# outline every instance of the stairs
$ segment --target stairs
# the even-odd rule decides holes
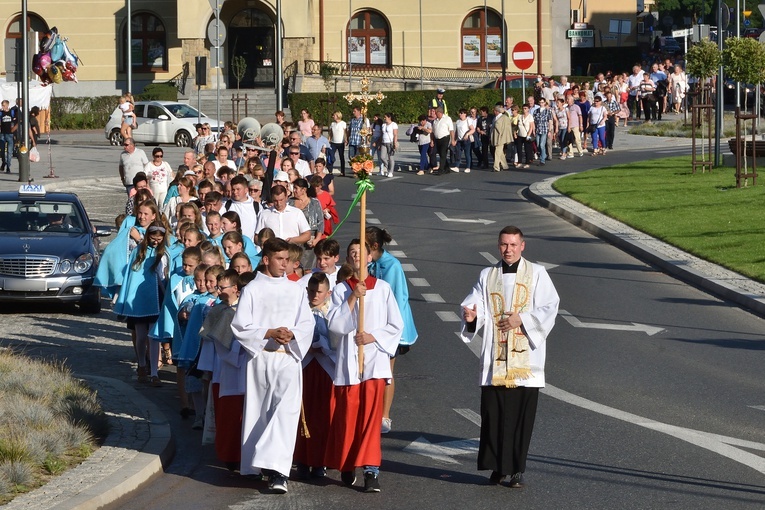
[[[275,121],[274,113],[276,109],[276,99],[274,90],[270,88],[260,88],[256,89],[220,89],[220,116],[222,121],[232,120],[239,120],[247,116],[256,118],[262,125]],[[188,98],[179,99],[188,103],[196,109],[199,103],[200,110],[208,116],[213,118],[217,116],[216,97],[216,89],[200,90],[198,100],[196,87],[189,87]],[[237,93],[241,99],[238,106],[239,118],[235,119],[232,107],[232,97],[236,97]],[[291,116],[285,100],[284,108],[287,120]],[[247,115],[245,115],[245,102],[243,97],[247,94]]]

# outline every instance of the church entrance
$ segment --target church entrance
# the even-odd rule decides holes
[[[237,87],[237,79],[233,62],[235,57],[242,57],[247,66],[239,84],[239,88],[274,87],[275,83],[275,66],[276,62],[275,45],[275,28],[274,23],[265,11],[253,8],[246,8],[234,15],[229,25],[227,38],[228,48],[228,61],[226,65],[228,72],[228,86],[231,90]]]

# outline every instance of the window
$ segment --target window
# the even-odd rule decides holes
[[[502,23],[501,16],[495,11],[491,9],[476,9],[469,14],[463,22],[461,30],[461,43],[462,63],[463,67],[500,67],[502,54]]]
[[[386,66],[390,65],[390,30],[386,19],[379,13],[372,11],[361,11],[354,16],[349,24],[347,33],[348,49],[348,59],[352,64],[371,65],[381,65]]]
[[[41,37],[48,30],[48,26],[42,19],[35,15],[30,13],[27,18],[28,22],[28,28],[33,31],[38,32]],[[13,38],[17,39],[21,37],[21,15],[16,15],[6,29],[6,38]]]
[[[139,13],[133,15],[131,24],[132,36],[130,47],[133,71],[138,72],[159,72],[168,70],[167,59],[167,37],[164,25],[158,17],[148,13]],[[127,68],[127,53],[123,51],[123,69]],[[122,41],[127,41],[127,28],[126,25],[123,29]]]

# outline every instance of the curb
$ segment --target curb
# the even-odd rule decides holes
[[[724,300],[732,302],[765,319],[765,285],[761,284],[720,266],[703,260],[593,210],[554,190],[552,184],[558,179],[567,175],[561,175],[532,184],[524,191],[528,198],[582,229],[635,256],[659,268],[663,271]]]
[[[105,412],[109,415],[110,432],[103,445],[79,466],[66,472],[45,485],[14,499],[2,508],[10,510],[21,509],[91,510],[113,503],[159,474],[174,456],[175,447],[169,422],[161,409],[128,384],[113,378],[73,374],[78,378],[85,380],[91,388],[97,390]]]

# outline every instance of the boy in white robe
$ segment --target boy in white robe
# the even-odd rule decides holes
[[[243,423],[241,475],[260,474],[262,470],[269,470],[271,479],[270,488],[277,493],[287,493],[287,481],[292,462],[302,397],[302,360],[311,346],[314,328],[314,320],[304,288],[284,277],[289,259],[289,244],[282,239],[274,238],[265,242],[263,247],[262,272],[243,289],[231,327],[236,338],[251,357],[246,366],[247,377]]]
[[[481,356],[481,432],[478,457],[478,470],[492,470],[489,480],[490,485],[498,485],[509,475],[511,488],[521,488],[524,484],[522,475],[525,471],[527,456],[534,424],[539,390],[545,385],[544,370],[546,351],[546,339],[553,327],[558,310],[559,298],[554,286],[544,267],[527,261],[521,256],[525,246],[522,232],[517,227],[507,226],[499,233],[498,246],[502,260],[495,266],[482,270],[478,281],[462,303],[462,340],[469,343],[483,329]]]
[[[336,286],[332,294],[332,301],[328,318],[331,343],[337,354],[335,378],[335,409],[330,427],[326,456],[327,467],[340,469],[342,481],[350,487],[355,483],[355,467],[363,467],[365,493],[381,492],[378,479],[381,454],[382,401],[385,385],[391,377],[390,358],[396,352],[403,329],[403,320],[390,285],[383,281],[370,276],[363,281],[358,281],[360,266],[360,243],[355,239],[348,248],[349,259],[353,261],[355,272],[354,276]],[[363,331],[358,331],[359,299],[364,296],[364,320]],[[359,346],[363,346],[363,374],[359,374]],[[372,261],[368,250],[365,265]]]

